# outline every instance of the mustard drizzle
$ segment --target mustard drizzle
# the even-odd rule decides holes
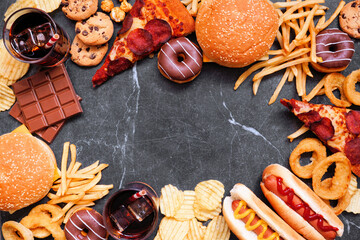
[[[239,213],[242,207],[246,208],[247,205],[245,201],[241,200],[238,206],[234,212],[234,217],[237,219],[242,219],[249,215],[251,216],[249,218],[245,225],[245,227],[248,231],[252,231],[259,227],[260,226],[262,226],[262,232],[258,235],[257,239],[260,240],[280,240],[279,234],[276,231],[267,238],[263,237],[265,233],[268,228],[268,224],[263,220],[261,219],[254,224],[252,226],[251,223],[254,219],[256,214],[254,210],[249,208],[245,212],[241,214]]]

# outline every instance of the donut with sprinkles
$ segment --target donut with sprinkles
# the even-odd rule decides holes
[[[322,61],[312,65],[317,71],[324,72],[337,72],[342,71],[347,68],[350,62],[355,51],[354,47],[354,43],[348,35],[344,32],[338,29],[327,29],[317,34],[316,39],[316,56],[322,58]]]
[[[103,218],[101,214],[90,208],[83,208],[73,213],[67,222],[64,229],[65,231],[65,235],[67,240],[106,240],[108,236],[107,231],[103,223]]]
[[[199,47],[188,39],[184,37],[171,40],[162,46],[158,55],[158,67],[162,75],[168,79],[174,82],[179,83],[185,83],[191,81],[199,75],[201,71],[203,61],[202,54]]]

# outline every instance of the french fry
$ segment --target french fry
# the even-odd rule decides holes
[[[261,78],[265,76],[281,70],[288,67],[300,64],[305,62],[309,62],[311,61],[310,57],[305,57],[307,58],[302,58],[293,60],[277,66],[271,67],[265,71],[259,73],[255,75],[253,81],[256,81]]]
[[[319,92],[324,86],[325,82],[325,78],[323,78],[323,79],[319,81],[317,85],[312,89],[310,93],[302,98],[303,101],[308,101],[308,102],[319,93]]]
[[[301,1],[294,5],[284,13],[280,19],[279,21],[281,25],[284,20],[284,18],[285,18],[293,13],[297,10],[302,9],[304,7],[313,5],[323,3],[326,1],[324,0],[309,0],[307,1],[301,2]]]
[[[297,19],[301,18],[308,17],[311,11],[306,11],[302,13],[294,13],[290,15],[285,17],[283,20],[285,22],[289,21],[293,19]],[[326,14],[327,13],[323,10],[321,10],[317,9],[314,14],[316,16],[322,16]]]
[[[310,24],[313,19],[314,16],[316,11],[317,10],[319,5],[315,5],[313,9],[311,11],[308,17],[307,17],[305,22],[304,25],[301,30],[297,35],[295,39],[300,40],[305,38],[306,34],[309,29]]]
[[[283,76],[278,85],[269,101],[268,105],[270,105],[275,102],[280,92],[288,77],[291,71],[291,68],[287,68],[284,75]]]
[[[81,174],[86,173],[94,169],[98,166],[99,162],[100,161],[96,161],[96,162],[90,165],[89,166],[82,169],[77,172],[77,173]]]
[[[69,146],[70,144],[69,142],[65,142],[63,148],[63,152],[61,166],[61,190],[60,194],[62,197],[65,193],[66,189],[66,174],[67,162],[69,150]]]
[[[344,6],[346,4],[345,1],[341,0],[337,8],[329,19],[318,27],[319,28],[316,28],[317,33],[328,27],[336,18],[337,17]]]
[[[71,172],[75,164],[76,160],[76,146],[73,144],[71,144],[70,147],[71,158],[71,162],[67,170],[67,171],[68,176]]]
[[[304,125],[302,127],[298,129],[298,130],[287,137],[291,143],[294,139],[295,139],[303,134],[309,130],[309,128]]]

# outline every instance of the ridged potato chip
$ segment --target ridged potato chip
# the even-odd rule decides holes
[[[202,239],[207,240],[215,240],[213,239],[220,240],[228,240],[230,237],[230,230],[223,216],[217,216],[211,221],[207,227],[204,238]]]
[[[214,210],[217,208],[223,197],[225,192],[224,185],[220,182],[216,180],[207,180],[209,181],[204,181],[199,183],[195,188],[196,198],[196,202],[203,208],[209,210]]]
[[[345,210],[346,212],[350,212],[355,214],[359,214],[360,212],[360,189],[357,189],[352,197],[348,206]]]
[[[184,200],[179,210],[177,210],[175,215],[174,217],[176,220],[183,221],[189,220],[195,218],[194,211],[195,192],[193,191],[184,191]]]
[[[202,240],[204,237],[206,230],[206,226],[202,225],[202,223],[197,221],[197,219],[196,218],[192,218],[189,224],[189,231],[187,235],[184,240]]]
[[[158,230],[157,234],[153,240],[162,240],[160,236],[160,234]]]
[[[7,86],[11,85],[26,74],[29,68],[30,64],[26,63],[23,63],[15,59],[10,55],[5,47],[2,38],[0,41],[0,67],[1,65],[0,72],[0,77],[4,82],[4,79],[7,79]]]
[[[159,228],[160,235],[161,239],[166,240],[183,240],[187,234],[189,230],[189,221],[177,221],[176,219],[172,218],[164,217],[161,222]]]
[[[167,217],[173,217],[180,208],[184,200],[184,192],[179,190],[174,186],[170,184],[165,186],[161,189],[160,206],[161,213]]]
[[[9,6],[4,15],[4,21],[6,21],[9,16],[14,12],[22,8],[25,8],[30,7],[35,8],[36,6],[35,2],[32,0],[17,0],[17,1]]]
[[[350,185],[349,183],[348,191],[351,196],[353,196],[355,193],[357,189],[357,177],[353,174],[351,174]]]
[[[206,221],[210,219],[212,219],[220,214],[221,210],[221,201],[218,205],[216,209],[212,210],[208,210],[203,208],[195,201],[194,205],[194,209],[195,217],[200,221]]]
[[[15,96],[12,90],[5,84],[0,82],[0,112],[3,111],[5,111],[11,108],[11,107],[15,102]]]
[[[61,5],[61,0],[33,0],[35,3],[37,8],[41,9],[48,13],[53,11],[60,7],[60,3]]]

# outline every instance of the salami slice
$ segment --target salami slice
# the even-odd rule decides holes
[[[152,36],[153,37],[154,49],[155,51],[160,49],[163,44],[170,40],[170,39],[172,35],[172,31],[171,27],[167,21],[159,19],[152,19],[154,20],[150,20],[145,26],[144,29],[148,31]]]
[[[140,17],[141,15],[141,10],[142,8],[145,4],[143,0],[136,0],[130,12],[130,14],[134,17]]]
[[[346,115],[346,125],[348,129],[352,134],[359,135],[360,133],[360,112],[358,111],[350,110]]]
[[[319,122],[315,122],[310,125],[310,130],[314,132],[320,139],[321,140],[325,142],[333,137],[335,131],[330,119],[328,118],[322,118]]]
[[[305,124],[308,128],[312,123],[321,121],[321,117],[319,113],[313,110],[310,111],[305,113],[303,113],[298,115],[298,118],[305,123]]]
[[[346,143],[344,153],[345,151],[345,154],[350,161],[352,165],[356,165],[360,164],[360,138],[356,138]]]
[[[133,18],[131,14],[127,14],[127,15],[123,21],[122,24],[122,28],[118,31],[117,35],[119,36],[119,35],[127,32],[131,27],[133,23]]]
[[[133,66],[133,62],[132,64],[128,59],[121,57],[113,61],[112,61],[107,57],[103,65],[100,69],[98,69],[94,76],[92,80],[93,86],[94,87],[101,85],[104,82],[108,80],[108,78],[129,68]]]
[[[132,30],[127,37],[127,44],[130,50],[136,55],[140,56],[144,56],[152,52],[153,48],[153,41],[152,36],[147,30],[138,28],[133,30]]]

